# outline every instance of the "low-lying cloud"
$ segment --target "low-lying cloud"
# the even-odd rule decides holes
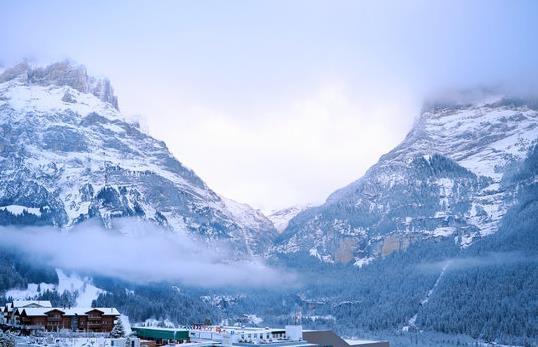
[[[67,231],[51,227],[0,227],[0,244],[43,264],[68,270],[118,278],[125,280],[142,283],[164,281],[174,281],[189,285],[203,287],[265,287],[294,285],[295,275],[268,266],[260,258],[236,259],[232,250],[222,243],[208,245],[202,241],[197,241],[183,234],[170,232],[152,224],[137,220],[125,219],[116,221],[114,229],[104,229],[97,221],[91,221],[80,224]]]
[[[442,269],[452,270],[450,271],[465,270],[471,268],[520,263],[538,262],[538,257],[535,255],[529,255],[522,252],[491,252],[477,256],[465,256],[450,258],[442,261],[418,265],[420,268],[426,271],[438,271]]]

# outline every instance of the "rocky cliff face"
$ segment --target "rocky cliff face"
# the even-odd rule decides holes
[[[265,251],[276,233],[272,223],[261,214],[248,206],[225,199],[214,192],[192,171],[175,159],[164,143],[143,132],[137,125],[126,120],[118,111],[117,99],[109,82],[88,76],[84,67],[64,62],[41,68],[32,68],[23,63],[5,71],[0,78],[0,224],[51,225],[66,227],[93,217],[99,218],[110,228],[115,218],[132,216],[152,221],[177,232],[183,232],[207,240],[225,240],[242,254],[259,254]]]
[[[28,63],[24,62],[6,70],[0,77],[0,83],[8,81],[16,78],[21,83],[28,85],[35,85],[46,86],[50,85],[61,86],[68,86],[82,93],[92,94],[101,100],[113,106],[114,108],[119,109],[118,100],[114,93],[113,89],[109,80],[105,78],[99,79],[88,75],[85,65],[77,65],[68,61],[51,64],[45,67],[31,67]],[[69,101],[69,97],[67,96],[65,101]]]
[[[403,142],[384,156],[360,179],[332,194],[322,206],[306,210],[292,219],[272,250],[273,254],[305,252],[327,262],[354,262],[361,267],[372,259],[408,247],[411,243],[428,238],[451,238],[462,247],[466,247],[475,240],[495,232],[500,219],[511,205],[516,187],[502,179],[513,166],[525,159],[529,150],[538,140],[538,112],[533,103],[527,100],[490,96],[471,103],[433,103],[425,110]]]

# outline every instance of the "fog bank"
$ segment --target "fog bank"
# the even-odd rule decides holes
[[[114,230],[105,229],[96,221],[89,221],[76,226],[69,230],[61,230],[51,227],[0,227],[0,245],[19,252],[24,256],[42,264],[63,269],[117,278],[140,283],[164,281],[175,281],[187,285],[203,287],[265,287],[294,285],[295,276],[267,266],[261,259],[238,259],[224,243],[214,243],[209,245],[202,241],[197,241],[188,236],[168,231],[149,223],[131,219],[116,220]]]

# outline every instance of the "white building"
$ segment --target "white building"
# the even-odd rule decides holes
[[[202,343],[211,341],[218,343],[223,346],[241,346],[258,345],[262,344],[266,346],[315,346],[303,340],[302,335],[302,327],[298,325],[290,325],[282,329],[251,327],[225,326],[211,326],[199,325],[189,329],[189,337],[192,342],[198,342]]]

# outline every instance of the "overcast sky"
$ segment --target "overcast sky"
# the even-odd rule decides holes
[[[518,86],[538,82],[538,1],[346,1],[1,1],[0,6],[0,63],[7,66],[26,58],[41,64],[69,57],[87,66],[90,72],[110,77],[119,97],[120,108],[128,117],[137,117],[153,136],[163,140],[178,159],[197,173],[216,191],[227,197],[267,210],[297,204],[322,202],[333,191],[360,177],[379,157],[401,141],[412,125],[425,96],[440,89],[503,84]]]

